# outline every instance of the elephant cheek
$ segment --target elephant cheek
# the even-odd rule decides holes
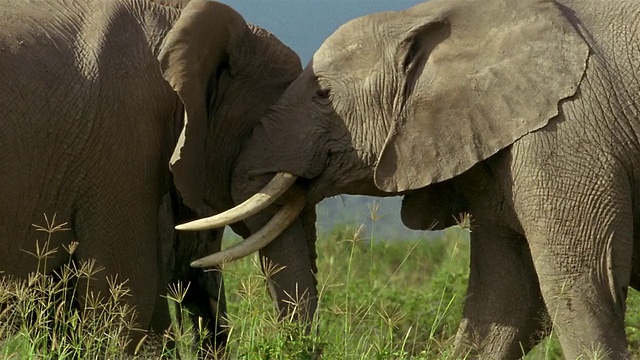
[[[287,172],[302,178],[312,179],[318,176],[323,171],[326,164],[328,155],[324,132],[314,127],[306,118],[301,115],[296,116],[295,112],[288,114],[282,114],[273,112],[261,120],[260,124],[254,128],[252,135],[245,144],[237,164],[236,171],[245,172],[250,176],[258,176],[264,174],[272,174],[278,172]]]

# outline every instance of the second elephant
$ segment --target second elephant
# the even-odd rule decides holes
[[[611,2],[563,0],[432,0],[403,11],[374,14],[346,23],[325,41],[306,68],[257,127],[241,156],[249,167],[237,170],[247,180],[238,182],[247,198],[279,171],[300,177],[299,183],[307,186],[306,199],[311,203],[336,194],[404,195],[402,219],[410,228],[427,229],[436,219],[444,228],[461,212],[471,212],[475,219],[471,240],[471,269],[463,317],[456,340],[459,357],[469,353],[480,358],[519,359],[545,336],[552,323],[568,360],[596,355],[618,359],[630,357],[625,336],[625,301],[629,287],[640,288],[640,72],[640,1],[628,0]],[[315,292],[314,279],[294,272],[282,275],[286,287]],[[275,242],[269,245],[273,261],[281,265],[298,261],[293,252]],[[226,258],[224,252],[193,265],[206,266]]]

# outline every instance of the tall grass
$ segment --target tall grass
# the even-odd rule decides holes
[[[66,251],[71,256],[79,245],[75,242],[63,249],[49,248],[52,234],[69,230],[66,223],[55,224],[55,214],[51,221],[45,216],[46,226],[35,226],[36,230],[47,234],[43,244],[36,242],[36,251],[32,254],[37,260],[37,269],[25,279],[15,279],[8,277],[0,278],[0,358],[29,359],[44,356],[57,359],[113,356],[122,354],[122,349],[128,346],[128,335],[135,327],[135,311],[124,300],[130,294],[125,282],[121,282],[115,277],[108,279],[110,294],[105,296],[91,292],[80,293],[84,288],[78,284],[89,284],[103,269],[97,267],[94,261],[86,261],[79,263],[70,262],[51,275],[45,273],[47,259],[59,251]],[[81,316],[74,302],[80,299],[84,311]]]
[[[462,312],[468,274],[469,246],[468,230],[459,227],[451,228],[436,238],[399,241],[376,238],[375,220],[379,209],[374,205],[369,209],[375,225],[367,231],[361,226],[339,226],[317,242],[319,302],[314,329],[310,335],[293,322],[277,320],[273,305],[265,288],[265,279],[255,256],[225,266],[225,284],[227,288],[229,339],[226,356],[232,359],[433,359],[449,359],[453,357],[453,341]],[[88,270],[69,264],[58,277],[63,281],[56,281],[50,276],[37,273],[25,280],[3,279],[0,285],[0,358],[34,358],[51,359],[74,358],[119,358],[126,344],[127,334],[135,325],[130,319],[136,313],[119,300],[127,294],[126,286],[112,281],[111,297],[91,305],[92,312],[81,315],[65,301],[74,290],[74,278],[88,273],[99,277],[99,269]],[[207,354],[197,344],[202,328],[175,320],[171,329],[154,339],[148,337],[140,344],[134,344],[138,352],[135,358],[194,359],[200,357],[214,358],[215,354]],[[631,349],[640,348],[640,297],[632,290],[628,299],[627,332]],[[562,359],[557,339],[553,337],[541,343],[526,359]],[[180,305],[188,284],[180,284],[169,289],[168,300],[180,312],[187,312]]]

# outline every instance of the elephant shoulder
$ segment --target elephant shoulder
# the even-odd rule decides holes
[[[139,56],[146,54],[149,48],[149,31],[141,23],[141,16],[131,1],[98,1],[92,0],[75,3],[71,6],[68,2],[54,1],[43,1],[35,3],[27,1],[9,0],[0,4],[0,16],[3,20],[3,25],[0,31],[0,51],[3,69],[19,70],[21,62],[28,69],[48,68],[48,72],[60,73],[73,66],[82,71],[95,74],[104,70],[98,65],[125,62],[132,66],[131,55]],[[149,55],[149,59],[156,61],[154,57]]]

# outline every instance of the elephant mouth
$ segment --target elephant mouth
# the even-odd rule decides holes
[[[280,172],[276,174],[270,182],[260,191],[242,203],[222,213],[209,217],[200,219],[175,226],[176,230],[185,231],[199,231],[222,227],[245,219],[263,210],[273,203],[282,195],[289,190],[291,194],[286,204],[273,216],[271,220],[258,231],[241,242],[231,247],[192,262],[191,267],[206,268],[237,260],[252,254],[268,245],[293,223],[308,202],[304,191],[291,187],[298,177],[289,173]]]

